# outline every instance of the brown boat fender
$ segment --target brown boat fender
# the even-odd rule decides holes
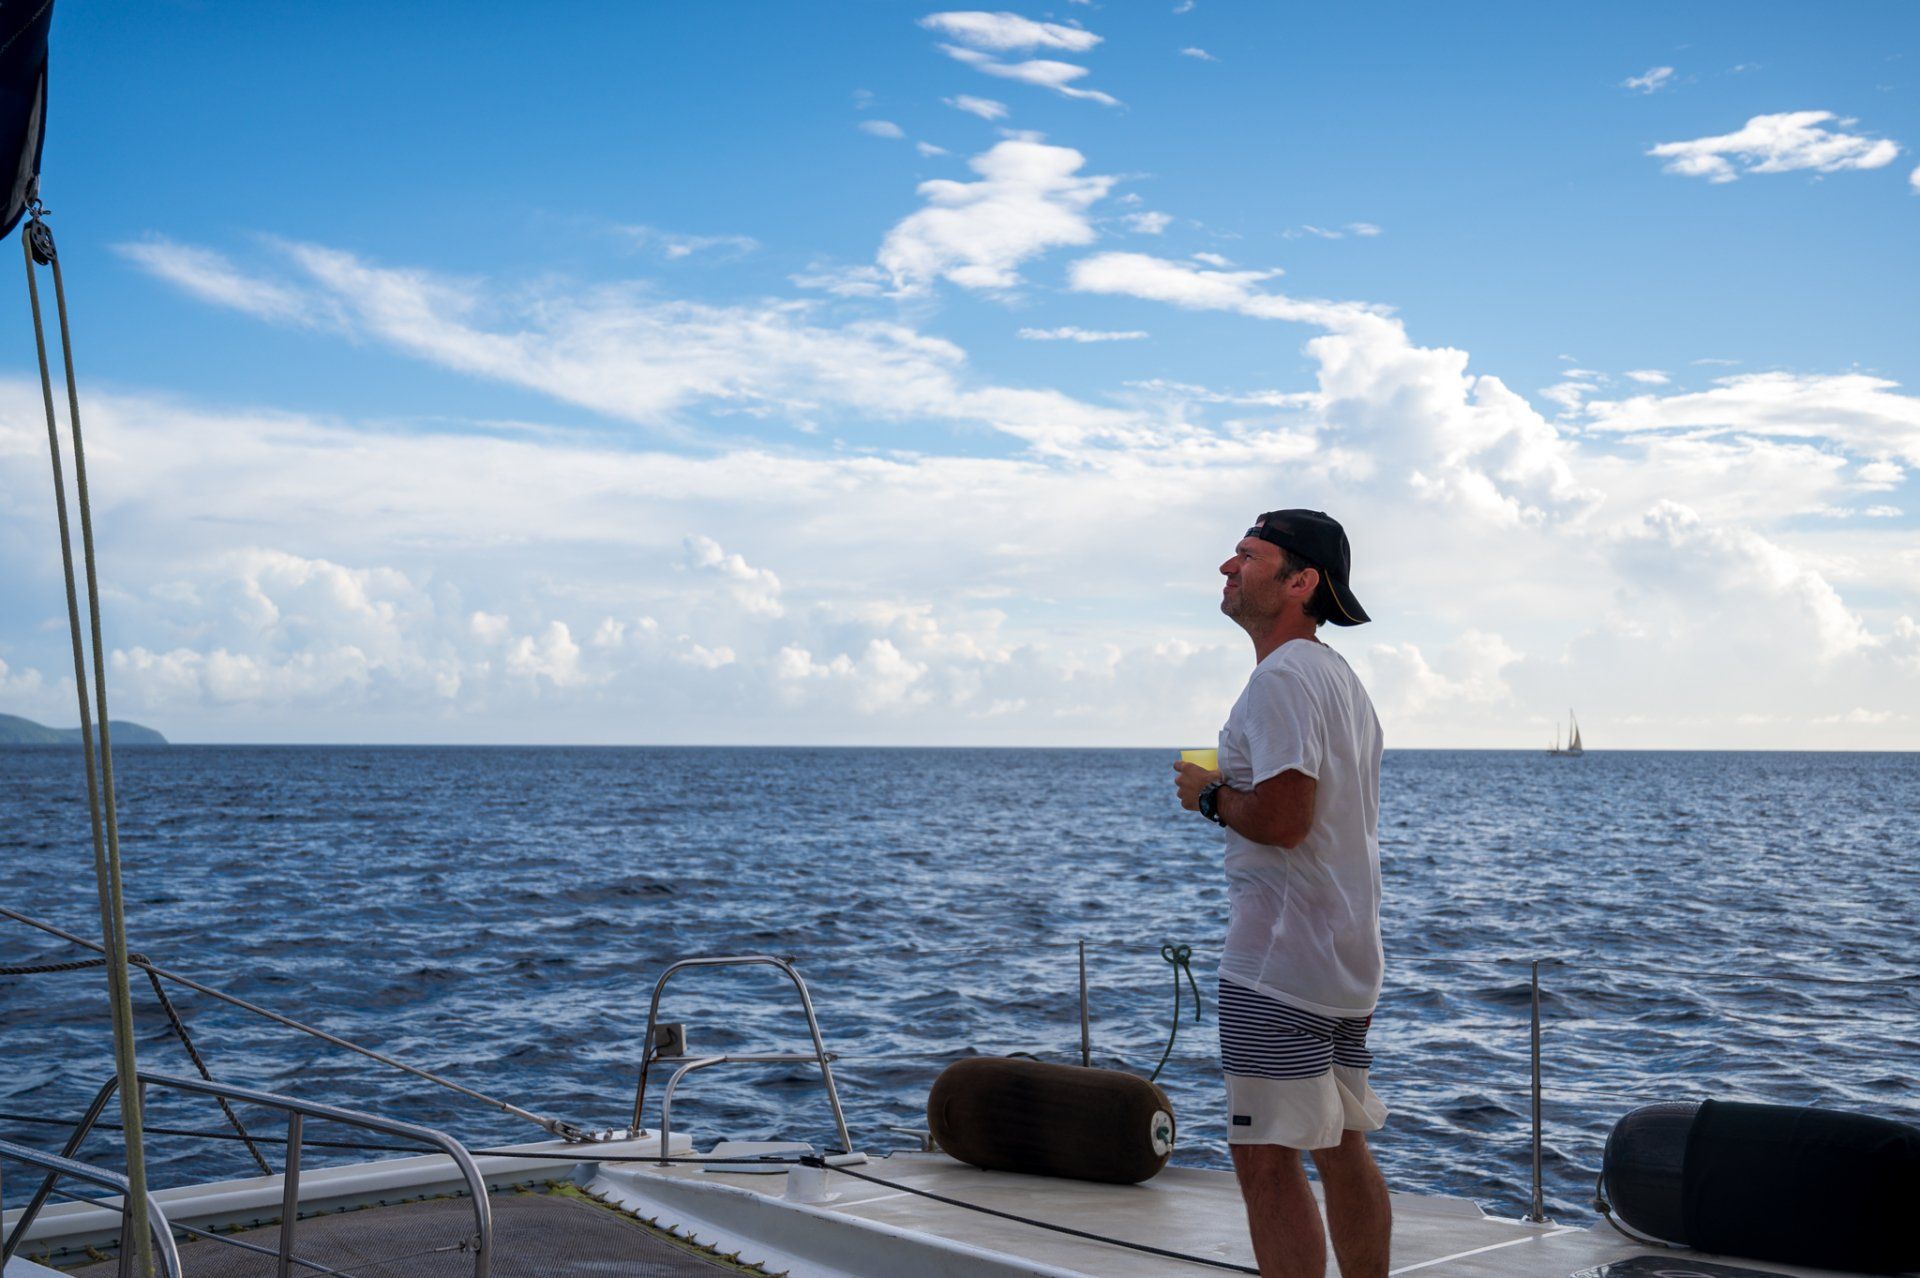
[[[979,1168],[1107,1183],[1134,1184],[1154,1177],[1169,1161],[1177,1131],[1170,1100],[1157,1086],[1131,1073],[1002,1057],[978,1057],[957,1062],[941,1072],[928,1097],[928,1125],[941,1151]]]

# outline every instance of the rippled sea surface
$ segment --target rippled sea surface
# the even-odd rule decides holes
[[[923,1125],[926,1090],[944,1062],[982,1052],[1078,1062],[1077,941],[1088,941],[1094,1063],[1147,1073],[1165,1050],[1174,986],[1162,943],[1191,944],[1205,1009],[1195,1025],[1191,998],[1163,1079],[1183,1123],[1177,1161],[1223,1166],[1225,1131],[1211,993],[1225,900],[1218,832],[1173,804],[1167,754],[1141,751],[172,747],[117,752],[132,943],[159,963],[526,1107],[601,1128],[626,1125],[650,991],[664,964],[683,955],[761,952],[793,957],[811,985],[857,1145],[891,1148],[888,1124]],[[1382,836],[1388,978],[1373,1032],[1376,1087],[1395,1112],[1374,1146],[1394,1187],[1460,1193],[1512,1214],[1528,1199],[1528,962],[1542,972],[1546,1193],[1555,1216],[1582,1218],[1606,1131],[1633,1104],[1710,1096],[1841,1107],[1920,1121],[1912,1080],[1920,1038],[1920,756],[1852,754],[1389,752],[1384,763]],[[185,990],[178,1006],[211,1068],[225,1079],[439,1126],[478,1144],[540,1138],[520,1121]],[[98,935],[79,753],[45,748],[0,750],[0,858],[8,907]],[[71,1117],[112,1070],[103,975],[94,971],[0,979],[0,1112]],[[696,1136],[829,1138],[830,1118],[811,1067],[729,1066],[688,1078],[675,1117]],[[677,976],[664,1003],[699,1052],[800,1045],[805,1025],[776,972]],[[153,1156],[161,1184],[245,1172],[233,1145],[161,1137]],[[191,1069],[143,981],[134,989],[143,1066]],[[74,948],[0,919],[0,965],[70,958]],[[205,1103],[156,1096],[152,1123],[218,1128]],[[62,1133],[6,1117],[0,1135],[51,1147]]]

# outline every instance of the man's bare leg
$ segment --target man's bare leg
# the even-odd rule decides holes
[[[1391,1206],[1384,1179],[1372,1159],[1363,1131],[1347,1130],[1339,1146],[1310,1151],[1319,1173],[1326,1206],[1328,1226],[1342,1278],[1386,1278],[1391,1240]]]
[[[1326,1278],[1325,1235],[1320,1215],[1297,1150],[1285,1146],[1233,1144],[1230,1149],[1246,1208],[1255,1255],[1262,1278]]]

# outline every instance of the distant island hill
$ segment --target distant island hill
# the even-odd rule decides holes
[[[0,714],[0,746],[44,746],[79,745],[81,741],[79,728],[61,729],[47,727],[18,716]],[[113,745],[169,745],[163,734],[153,729],[128,721],[110,720],[108,724]]]

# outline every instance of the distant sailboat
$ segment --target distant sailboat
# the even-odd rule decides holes
[[[1570,733],[1568,745],[1563,749],[1560,743],[1559,730],[1557,724],[1554,741],[1549,751],[1550,756],[1561,757],[1579,757],[1585,753],[1577,720],[1571,709],[1569,713]]]

